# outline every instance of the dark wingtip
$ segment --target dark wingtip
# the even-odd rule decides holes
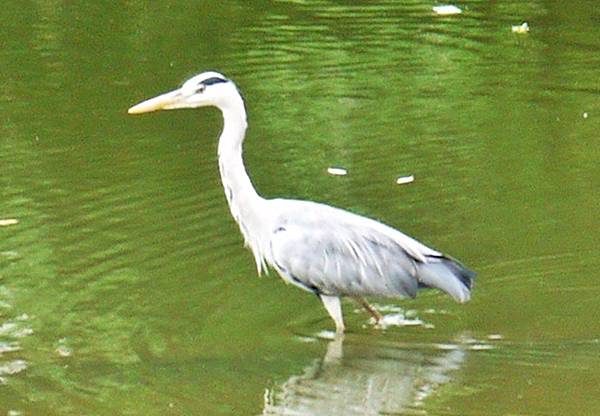
[[[473,286],[477,274],[473,271],[469,269],[456,260],[448,257],[444,257],[443,262],[453,273],[461,282],[464,286],[470,290]]]
[[[430,256],[440,260],[459,280],[466,288],[470,290],[473,286],[477,273],[471,270],[466,267],[459,261],[449,256],[445,255],[438,256]]]

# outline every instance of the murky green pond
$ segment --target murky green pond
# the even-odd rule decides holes
[[[599,248],[600,165],[600,14],[594,1],[463,1],[460,16],[434,16],[431,1],[301,1],[143,2],[131,1],[114,3],[38,1],[5,3],[0,12],[0,115],[0,415],[600,415],[600,261]],[[311,199],[326,202],[380,219],[461,260],[479,273],[472,301],[460,306],[438,292],[426,292],[413,301],[374,300],[385,314],[398,314],[400,324],[384,331],[370,326],[367,315],[351,303],[344,304],[348,330],[344,340],[332,338],[333,325],[317,298],[286,285],[273,275],[257,279],[254,261],[228,212],[216,165],[216,140],[222,124],[217,110],[178,111],[134,117],[125,114],[130,105],[176,86],[192,74],[216,68],[235,80],[246,98],[250,124],[244,157],[257,188],[263,195]],[[511,26],[528,21],[528,34],[511,33]],[[348,169],[346,177],[327,175],[330,166]],[[414,174],[414,183],[397,185],[396,178]]]

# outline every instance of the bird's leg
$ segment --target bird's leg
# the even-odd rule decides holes
[[[375,324],[377,325],[381,323],[383,319],[383,316],[372,306],[362,297],[358,296],[352,298],[367,311],[375,320]]]
[[[331,318],[335,321],[336,329],[336,334],[342,334],[345,328],[344,326],[340,298],[336,296],[331,296],[320,294],[319,296]]]

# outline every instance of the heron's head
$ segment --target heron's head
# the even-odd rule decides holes
[[[206,106],[214,106],[225,109],[232,100],[237,101],[240,97],[236,87],[234,83],[221,74],[213,71],[202,73],[191,78],[183,83],[181,87],[177,89],[144,101],[128,109],[128,114],[137,114],[154,111],[162,110],[188,108],[194,108]]]

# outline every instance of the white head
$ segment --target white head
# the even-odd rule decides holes
[[[234,83],[221,74],[216,72],[208,71],[195,76],[184,82],[180,88],[147,100],[140,103],[132,107],[128,111],[129,114],[137,114],[154,111],[162,110],[186,108],[194,108],[206,106],[216,106],[222,110],[227,108],[232,105],[238,105],[241,101],[240,95]]]

